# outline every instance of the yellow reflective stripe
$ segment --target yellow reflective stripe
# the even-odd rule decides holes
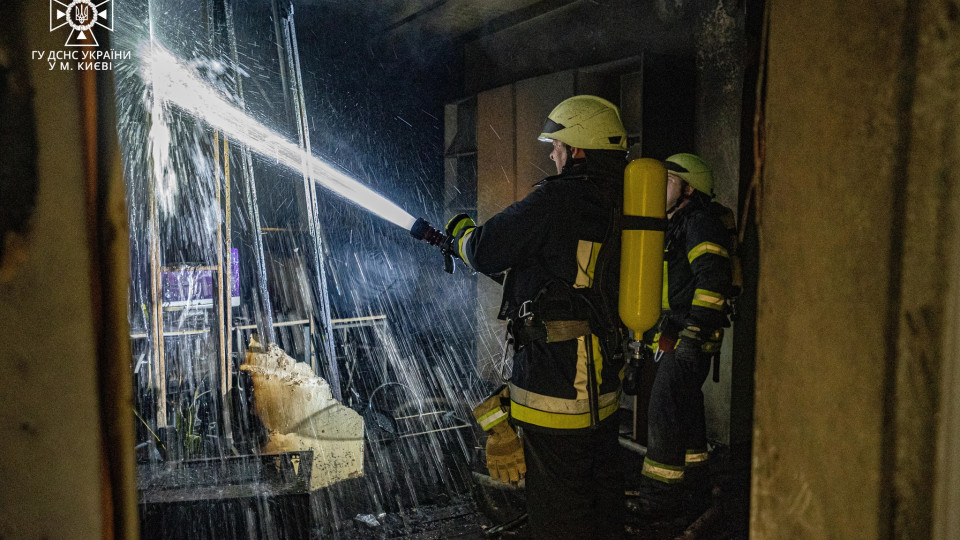
[[[685,457],[685,464],[689,466],[704,465],[707,461],[710,455],[705,451],[691,450],[687,450]]]
[[[511,416],[518,421],[539,426],[557,429],[578,429],[590,427],[590,413],[567,414],[540,410],[528,407],[512,401],[511,406]],[[606,406],[600,408],[599,415],[600,420],[607,418],[619,408],[619,399]]]
[[[667,465],[645,458],[643,463],[642,474],[652,479],[667,483],[676,483],[682,481],[684,476],[683,466],[675,466]]]
[[[724,297],[722,294],[704,289],[696,289],[693,298],[692,305],[717,310],[722,310],[724,303]]]
[[[587,386],[588,384],[587,361],[587,355],[584,336],[577,337],[577,358],[575,378],[573,386],[576,391],[576,400],[587,402],[588,396]]]
[[[594,277],[595,267],[600,249],[601,243],[579,240],[577,250],[577,276],[574,284],[574,288],[587,288],[592,286]]]
[[[600,345],[599,339],[591,334],[590,336],[592,341],[595,373],[598,388],[604,383],[601,375],[603,367],[603,357]]]
[[[655,354],[659,352],[659,340],[663,332],[656,332],[652,340],[652,342],[646,345],[651,351]]]
[[[450,234],[456,238],[462,230],[468,227],[473,228],[477,225],[471,218],[465,218],[458,221],[453,230]]]
[[[663,273],[662,296],[662,309],[666,310],[670,310],[668,291],[668,262],[665,260],[663,263]]]
[[[730,258],[727,249],[720,245],[712,242],[707,241],[699,244],[689,251],[687,255],[688,261],[691,263],[700,256],[709,253],[721,256],[725,258]]]
[[[469,237],[471,237],[477,227],[472,227],[457,241],[457,250],[460,257],[471,269],[473,269],[473,265],[466,255],[464,250],[464,246],[466,243]]]
[[[508,415],[507,411],[506,411],[501,408],[497,408],[484,415],[477,419],[478,422],[483,430],[486,431],[507,419]]]
[[[559,398],[536,393],[519,387],[511,383],[509,385],[511,402],[517,404],[547,412],[562,414],[573,414],[588,413],[590,405],[588,399],[573,399]],[[620,392],[610,392],[599,396],[598,403],[601,408],[618,404],[620,399]]]
[[[577,362],[577,369],[574,382],[574,386],[577,391],[577,399],[586,399],[587,395],[587,363],[586,336],[578,337],[577,350],[578,357]],[[603,358],[601,349],[599,339],[591,334],[591,338],[593,351],[594,370],[598,388],[603,382],[601,374],[603,367]]]

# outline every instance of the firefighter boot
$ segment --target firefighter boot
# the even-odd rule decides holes
[[[685,509],[684,512],[695,519],[701,515],[709,508],[713,505],[713,485],[709,467],[705,466],[691,467],[686,470],[683,484]]]
[[[640,480],[639,494],[635,497],[628,497],[627,502],[627,510],[647,522],[652,523],[671,521],[684,514],[684,492],[682,484],[671,484],[662,482],[643,476]]]

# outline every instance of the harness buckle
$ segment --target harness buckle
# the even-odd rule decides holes
[[[531,309],[532,303],[531,299],[523,302],[520,306],[518,314],[518,319],[524,321],[534,318],[534,313]]]
[[[504,338],[504,343],[499,365],[498,370],[502,380],[507,381],[510,379],[510,372],[512,368],[512,364],[510,361],[512,357],[510,352],[515,344],[515,339],[513,335],[512,321],[507,321],[506,330]]]

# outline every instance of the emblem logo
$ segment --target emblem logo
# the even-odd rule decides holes
[[[65,47],[95,47],[99,45],[93,32],[94,26],[100,26],[113,32],[113,11],[112,0],[105,0],[95,4],[95,0],[50,0],[50,32],[54,31],[66,26],[70,27],[71,31],[66,40]]]

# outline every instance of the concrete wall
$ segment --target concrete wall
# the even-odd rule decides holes
[[[935,478],[957,470],[949,460],[934,474],[944,344],[957,326],[957,211],[960,204],[957,133],[960,62],[960,11],[954,2],[832,2],[771,3],[766,121],[767,139],[761,218],[751,532],[756,538],[930,538],[935,514],[940,524],[951,511],[932,512]]]
[[[615,0],[600,2],[581,0],[467,44],[464,55],[464,90],[467,95],[520,80],[574,68],[598,64],[640,54],[645,51],[680,55],[693,53],[694,31],[698,10],[688,2],[638,2],[634,0]],[[677,8],[663,9],[662,4],[675,4]]]
[[[477,222],[482,223],[515,201],[517,193],[515,111],[513,106],[514,90],[512,86],[507,86],[481,93],[477,97]],[[507,371],[500,364],[505,323],[496,319],[500,308],[501,287],[491,280],[479,275],[477,279],[477,355],[478,369],[486,380],[498,382],[503,378],[500,370]],[[495,159],[483,159],[479,156],[495,156]]]
[[[738,212],[741,151],[741,106],[744,88],[745,17],[741,9],[726,9],[731,2],[705,2],[703,11],[699,14],[695,34],[698,79],[696,116],[695,151],[714,168],[717,201]],[[745,309],[746,303],[741,301],[741,316],[734,327],[727,330],[721,353],[720,380],[714,383],[709,377],[703,387],[709,439],[729,444],[739,444],[749,442],[752,393],[753,357],[750,350],[735,342],[737,327],[754,325],[755,312]]]

